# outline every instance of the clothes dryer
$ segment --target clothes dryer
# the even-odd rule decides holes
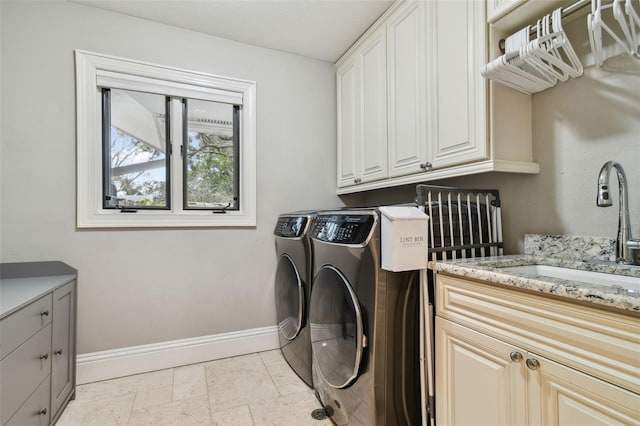
[[[308,310],[312,279],[312,250],[309,234],[316,212],[305,211],[283,214],[279,216],[274,230],[276,251],[278,260],[275,278],[275,301],[280,348],[285,359],[296,373],[308,386],[312,387],[312,361],[308,320]]]
[[[310,315],[310,330],[313,360],[313,383],[318,396],[327,413],[336,425],[385,425],[420,425],[419,314],[419,273],[415,271],[395,273],[381,269],[380,215],[377,209],[322,212],[317,214],[311,234],[314,254],[314,285],[311,296]]]

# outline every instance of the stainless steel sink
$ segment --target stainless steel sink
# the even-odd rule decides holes
[[[575,281],[603,286],[613,287],[628,292],[637,294],[640,293],[640,278],[636,277],[597,272],[554,266],[535,264],[533,265],[513,266],[500,268],[501,271],[515,273],[518,275],[538,279],[546,277],[551,278]]]

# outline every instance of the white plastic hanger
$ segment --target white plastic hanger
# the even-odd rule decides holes
[[[624,36],[626,40],[626,45],[628,50],[631,55],[634,51],[634,44],[633,38],[631,32],[631,28],[630,23],[628,20],[628,16],[625,10],[623,10],[623,2],[626,0],[614,0],[612,4],[613,14],[614,18],[617,22],[621,29]]]
[[[640,53],[640,17],[637,11],[634,9],[632,0],[626,0],[625,5],[625,12],[627,15],[629,20],[629,24],[631,31],[631,48],[634,52],[634,55],[638,56]],[[639,7],[640,5],[640,1],[638,1]]]
[[[597,66],[602,66],[603,62],[602,39],[602,29],[604,29],[606,33],[629,53],[633,54],[628,45],[622,40],[616,34],[602,19],[602,11],[608,9],[613,8],[613,4],[616,2],[603,6],[601,0],[592,0],[592,12],[587,17],[588,34],[592,52],[594,57],[594,61]]]
[[[525,45],[520,50],[520,57],[528,64],[529,68],[534,70],[535,74],[538,75],[549,83],[549,87],[554,86],[558,80],[565,81],[566,79],[563,75],[558,73],[554,70],[552,65],[547,62],[541,55],[538,55],[537,50],[541,48],[546,50],[546,46],[544,40],[547,34],[544,28],[544,20],[538,20],[536,28],[536,37]]]
[[[562,9],[560,8],[553,11],[551,19],[554,33],[561,35],[562,43],[555,46],[554,50],[556,53],[558,58],[565,58],[564,61],[568,66],[566,69],[569,75],[575,78],[583,75],[583,67],[575,51],[562,26]]]

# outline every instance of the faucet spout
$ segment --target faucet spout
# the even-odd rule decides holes
[[[628,204],[628,200],[627,179],[624,170],[620,164],[612,161],[607,161],[602,167],[598,176],[598,190],[596,203],[598,207],[611,207],[612,203],[609,191],[609,178],[611,170],[615,169],[617,174],[619,193],[619,204],[618,227],[616,239],[616,262],[621,263],[632,263],[632,259],[628,259],[628,242],[632,240]]]

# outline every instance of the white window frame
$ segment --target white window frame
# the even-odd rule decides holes
[[[256,227],[256,82],[207,74],[84,51],[76,49],[77,153],[77,228],[146,227]],[[172,179],[172,197],[171,210],[139,210],[134,213],[124,213],[117,209],[104,209],[102,201],[102,101],[101,86],[108,85],[113,88],[150,91],[161,94],[216,101],[241,102],[240,133],[239,210],[214,213],[210,210],[183,210],[181,199],[181,180],[174,177],[182,175],[182,163],[179,155],[182,138],[182,127],[171,126],[171,137],[174,154],[171,159]],[[176,99],[172,99],[172,108],[180,102]],[[181,121],[181,114],[174,114]]]

